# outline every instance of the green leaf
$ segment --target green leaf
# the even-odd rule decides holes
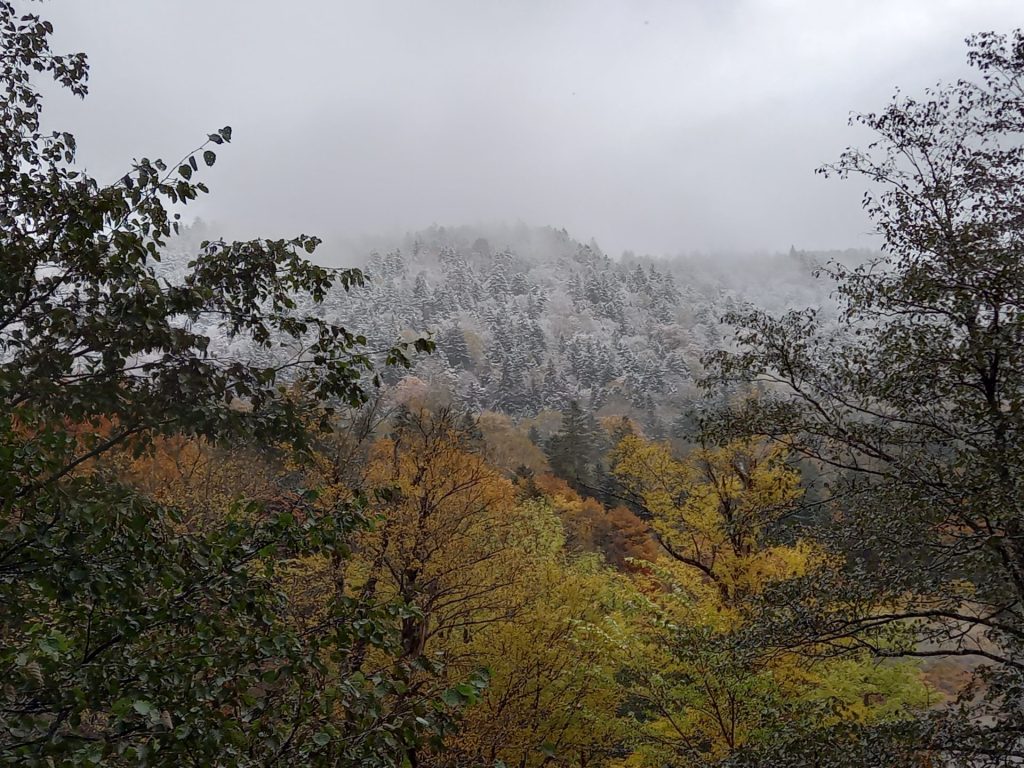
[[[132,705],[134,710],[139,714],[145,716],[152,714],[155,710],[152,704],[144,700],[135,700]]]

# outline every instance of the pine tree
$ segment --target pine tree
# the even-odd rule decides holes
[[[649,289],[648,279],[641,265],[637,264],[630,272],[627,279],[627,287],[631,292],[639,294],[646,294]]]
[[[485,258],[490,257],[491,253],[490,245],[486,238],[480,237],[475,240],[472,247],[472,252],[477,255]]]
[[[530,289],[526,274],[522,272],[516,272],[511,276],[510,283],[510,292],[515,295],[524,295],[528,293]]]
[[[553,360],[549,358],[545,372],[542,387],[545,406],[552,409],[562,409],[566,405],[568,398],[568,389],[564,378],[555,365]]]
[[[503,268],[499,264],[495,264],[488,274],[486,285],[487,290],[490,295],[497,299],[503,299],[511,293],[509,277]]]
[[[427,280],[426,273],[421,270],[416,276],[414,283],[412,295],[417,304],[421,306],[425,305],[430,301],[431,293]]]
[[[628,417],[622,416],[615,424],[610,434],[610,443],[613,448],[619,444],[626,436],[635,436],[636,434],[633,424]]]
[[[501,412],[519,415],[526,407],[526,401],[524,389],[524,380],[523,369],[516,365],[512,357],[506,357],[503,362],[494,395],[493,400],[494,409]]]
[[[439,350],[443,352],[453,367],[469,370],[472,366],[472,361],[463,331],[455,324],[442,330],[439,335],[437,345]]]
[[[541,445],[542,441],[541,435],[539,431],[535,425],[531,425],[528,431],[528,437],[531,442],[535,445]]]
[[[479,449],[483,443],[483,435],[480,429],[477,418],[472,411],[466,410],[459,421],[456,430],[461,444],[470,449]]]
[[[546,450],[552,470],[557,474],[578,487],[595,486],[597,478],[602,447],[601,432],[592,413],[585,413],[578,402],[573,400],[566,410],[562,412],[562,424],[560,430],[547,441]]]

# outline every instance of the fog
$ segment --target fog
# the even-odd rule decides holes
[[[108,0],[99,4],[62,0],[40,8],[57,26],[56,44],[90,54],[92,91],[85,103],[54,93],[47,106],[49,125],[77,133],[83,165],[102,180],[120,177],[132,157],[177,159],[222,125],[233,125],[235,138],[207,177],[213,192],[193,212],[224,224],[233,235],[316,233],[329,239],[418,229],[430,225],[516,223],[565,227],[580,240],[596,239],[607,252],[677,253],[682,251],[816,249],[871,246],[857,182],[824,181],[813,169],[866,136],[846,126],[849,111],[881,108],[898,84],[909,92],[965,74],[963,37],[975,30],[1008,30],[1024,22],[1024,5],[1018,0],[754,0],[504,2],[473,0],[231,2]]]

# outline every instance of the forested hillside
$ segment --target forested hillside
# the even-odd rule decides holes
[[[431,229],[368,251],[362,268],[330,266],[348,258],[311,235],[226,241],[209,225],[180,226],[183,210],[208,191],[202,176],[234,147],[226,125],[174,164],[142,157],[106,185],[79,168],[74,135],[43,128],[41,81],[87,96],[88,59],[52,50],[52,24],[0,0],[0,716],[0,764],[14,766],[307,766],[401,768],[841,768],[853,766],[1008,768],[1024,761],[1024,313],[1024,108],[1024,33],[975,35],[967,44],[977,77],[855,118],[878,137],[865,151],[847,150],[824,174],[867,179],[866,210],[886,242],[883,252],[674,259],[614,258],[555,229]]]
[[[417,360],[411,373],[445,403],[457,403],[474,412],[496,411],[515,417],[534,417],[544,410],[562,411],[573,401],[599,416],[630,416],[655,438],[679,434],[700,398],[696,385],[703,373],[701,358],[728,343],[721,318],[747,304],[774,310],[805,305],[832,310],[831,282],[813,277],[813,270],[830,262],[863,263],[872,255],[866,252],[762,254],[730,254],[656,259],[625,253],[616,259],[604,254],[596,243],[581,244],[563,230],[522,226],[485,233],[471,228],[435,227],[361,253],[325,251],[319,260],[363,268],[369,283],[358,294],[330,296],[317,311],[366,337],[371,348],[400,337],[428,332],[438,345],[435,355]],[[171,242],[163,265],[170,280],[183,267],[203,239],[212,237],[216,226],[200,223]]]

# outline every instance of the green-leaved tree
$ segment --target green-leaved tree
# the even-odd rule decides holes
[[[304,557],[344,558],[349,532],[364,523],[358,502],[323,502],[312,492],[284,487],[272,504],[240,503],[234,513],[202,530],[194,530],[173,506],[159,503],[120,481],[109,458],[125,451],[143,454],[158,437],[181,436],[223,446],[238,443],[302,451],[338,404],[362,404],[375,362],[359,338],[311,311],[333,290],[360,286],[360,272],[323,269],[304,258],[319,244],[316,238],[205,243],[180,279],[168,281],[157,270],[162,248],[177,226],[175,210],[208,190],[197,178],[232,134],[224,127],[177,164],[139,159],[114,183],[103,184],[76,168],[73,135],[42,130],[36,77],[49,77],[78,97],[86,96],[87,60],[83,54],[59,55],[50,49],[51,23],[0,1],[0,765],[399,765],[420,742],[440,737],[466,694],[449,693],[442,702],[425,690],[407,692],[408,671],[392,664],[347,674],[346,655],[353,647],[374,646],[386,659],[408,608],[359,604],[340,588],[316,632],[300,632],[283,619],[287,597],[278,577],[282,564]],[[205,327],[258,351],[286,343],[291,355],[281,363],[255,364],[227,355]],[[380,355],[384,365],[404,364],[411,349],[400,345]]]
[[[863,204],[885,242],[882,257],[860,267],[832,267],[842,313],[837,327],[823,321],[815,310],[795,311],[776,318],[757,311],[732,315],[739,351],[713,355],[711,386],[765,382],[769,394],[749,401],[734,416],[732,427],[786,444],[826,471],[831,495],[832,523],[819,529],[848,560],[850,566],[827,582],[806,585],[803,594],[779,594],[780,621],[790,628],[789,642],[828,643],[836,647],[870,649],[875,655],[958,659],[975,673],[959,700],[900,737],[910,739],[920,759],[935,752],[942,765],[1018,765],[1024,754],[1024,220],[1024,32],[984,33],[968,38],[968,57],[978,79],[938,87],[919,99],[898,97],[880,111],[853,118],[876,135],[866,150],[850,149],[822,173],[864,178],[870,185]],[[833,598],[833,610],[823,612],[813,607],[823,593]],[[799,754],[821,756],[820,741]]]

